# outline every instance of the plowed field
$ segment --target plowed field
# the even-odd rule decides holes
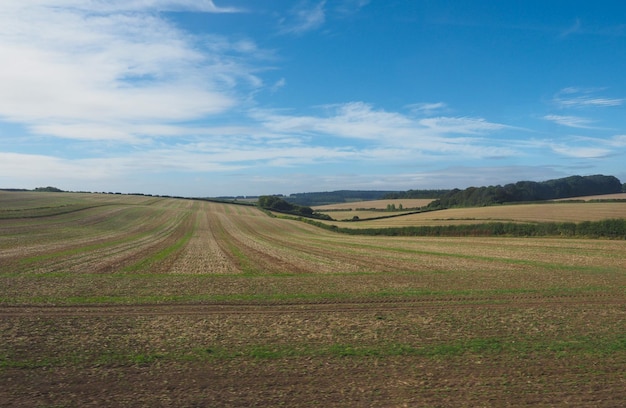
[[[271,218],[253,207],[158,197],[110,195],[0,192],[0,406],[9,406],[425,406],[622,406],[626,404],[626,241],[565,239],[356,237],[336,234],[294,220]]]

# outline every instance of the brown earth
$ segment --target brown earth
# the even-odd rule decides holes
[[[496,406],[573,406],[618,407],[626,401],[626,353],[623,347],[606,354],[580,349],[565,340],[574,335],[606,335],[612,327],[599,328],[626,315],[624,296],[527,296],[486,298],[470,297],[328,303],[170,305],[1,307],[0,312],[4,358],[20,363],[0,369],[2,406],[132,407],[277,406],[385,407],[396,406]],[[468,340],[496,337],[507,343],[530,342],[522,347],[470,347],[457,352],[444,350]],[[432,351],[400,354],[386,351],[386,341]],[[329,352],[336,344],[372,348],[367,353]],[[271,355],[272,347],[285,348],[283,355]],[[594,316],[598,320],[586,328],[581,323]],[[103,349],[113,354],[134,351],[134,355],[108,356]],[[254,346],[270,354],[254,353]],[[213,357],[222,348],[230,351]],[[570,347],[555,347],[567,343]]]

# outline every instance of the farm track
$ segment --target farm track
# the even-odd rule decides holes
[[[314,313],[350,313],[407,310],[442,309],[451,310],[455,309],[476,308],[484,309],[499,308],[519,309],[571,305],[622,305],[626,306],[626,298],[622,295],[616,295],[604,293],[594,294],[546,295],[484,296],[486,297],[470,296],[438,297],[434,298],[388,299],[339,300],[255,302],[205,302],[197,304],[178,304],[98,305],[63,306],[38,305],[0,306],[0,318],[19,317],[86,317],[129,316],[194,316],[224,314],[232,315],[253,314],[269,315],[273,314]]]

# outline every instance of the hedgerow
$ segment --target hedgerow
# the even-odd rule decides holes
[[[568,222],[517,223],[509,222],[494,222],[464,225],[426,226],[413,226],[378,228],[365,228],[361,229],[340,227],[300,217],[300,220],[319,227],[336,232],[352,235],[381,236],[431,236],[435,237],[470,236],[498,236],[521,237],[541,237],[548,236],[594,238],[626,239],[626,219],[608,219],[600,221],[586,221],[578,223]]]

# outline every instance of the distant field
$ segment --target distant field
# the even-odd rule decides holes
[[[626,200],[626,193],[619,193],[615,194],[611,194],[599,195],[579,197],[563,199],[555,200],[555,201],[578,200],[590,201],[591,200]]]
[[[626,218],[626,203],[596,203],[591,207],[570,207],[568,203],[563,203],[564,207],[547,208],[539,204],[528,204],[520,203],[503,206],[494,206],[475,208],[452,209],[429,213],[418,214],[390,219],[361,222],[357,225],[362,228],[378,228],[417,225],[442,225],[475,223],[484,221],[547,222],[574,222],[586,220],[593,221],[609,218]],[[350,220],[355,217],[364,220],[392,215],[408,214],[412,211],[399,211],[400,205],[405,209],[411,209],[425,207],[434,200],[428,199],[403,200],[377,200],[352,203],[342,203],[313,207],[317,211],[330,216],[336,221]],[[566,201],[577,200],[581,201],[604,200],[626,200],[626,193],[570,198],[555,201]],[[396,211],[391,212],[369,211],[369,209],[384,210],[391,204],[395,205]],[[355,227],[355,223],[349,223],[344,226]],[[554,205],[550,202],[544,203]]]
[[[472,224],[495,221],[508,222],[567,222],[596,221],[611,218],[626,218],[626,203],[617,202],[601,203],[547,203],[538,204],[522,204],[466,208],[450,209],[413,214],[397,217],[356,222],[327,221],[327,223],[350,228],[380,228],[410,226],[422,226]],[[349,217],[337,217],[336,219],[344,219]],[[333,212],[327,213],[334,217]],[[363,215],[362,219],[369,218]],[[343,216],[345,213],[338,213]]]
[[[391,200],[377,200],[332,204],[312,207],[314,210],[323,214],[326,214],[336,220],[344,220],[356,218],[363,219],[375,218],[384,216],[406,214],[418,208],[427,206],[434,199],[395,199]],[[387,212],[381,210],[386,210],[390,204],[395,206],[395,210]],[[400,210],[401,207],[407,211]]]
[[[626,406],[626,260],[626,240],[539,238],[454,238],[349,236],[327,231],[293,219],[273,218],[254,207],[170,198],[116,195],[0,192],[0,384],[0,406],[328,406],[552,406],[559,405],[609,407]],[[625,203],[555,203],[449,210],[369,222],[381,227],[390,223],[459,223],[484,219],[529,222],[544,220],[582,220],[626,216]]]
[[[404,208],[417,208],[427,206],[434,199],[394,199],[390,200],[380,200],[362,201],[346,203],[329,204],[327,205],[312,207],[317,211],[322,212],[330,210],[346,210],[369,209],[386,209],[390,205],[395,205],[396,209],[400,207],[400,205]]]

